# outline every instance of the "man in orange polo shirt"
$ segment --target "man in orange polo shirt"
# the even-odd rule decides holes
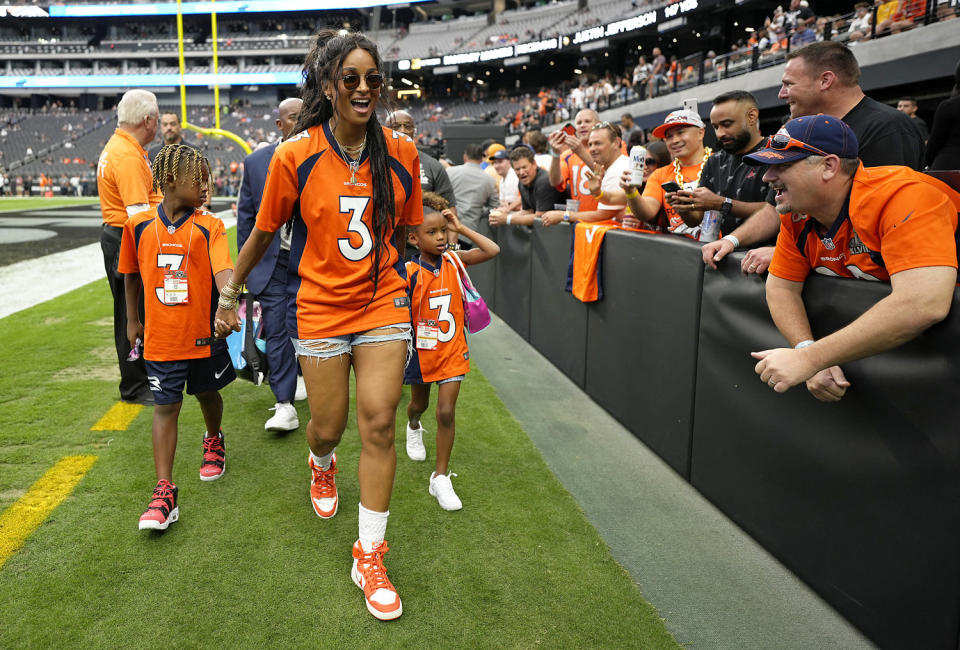
[[[123,226],[127,219],[160,203],[162,196],[152,191],[152,175],[145,148],[155,137],[159,121],[159,111],[156,97],[152,92],[134,88],[124,94],[117,106],[118,125],[99,158],[97,169],[97,182],[103,221],[101,244],[106,272],[114,303],[114,323],[115,343],[121,378],[119,389],[121,400],[152,405],[153,397],[148,385],[142,354],[132,354],[127,337],[126,303],[123,274],[117,272]]]
[[[850,385],[838,365],[897,347],[946,317],[951,306],[957,279],[956,233],[960,194],[936,179],[903,166],[863,167],[858,158],[858,142],[851,128],[835,116],[820,115],[794,118],[769,140],[767,147],[744,157],[745,161],[770,165],[763,178],[776,193],[776,208],[782,222],[766,285],[766,297],[774,323],[792,347],[753,352],[758,376],[778,393],[805,381],[810,392],[820,401],[838,401]],[[811,269],[825,275],[891,283],[892,292],[847,326],[815,342],[802,299],[803,284]]]

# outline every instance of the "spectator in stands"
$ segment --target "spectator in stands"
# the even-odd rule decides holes
[[[652,67],[647,61],[645,56],[641,55],[636,66],[634,68],[632,77],[633,89],[638,98],[642,100],[646,98],[647,85]]]
[[[653,136],[663,139],[674,160],[672,164],[653,171],[645,187],[643,194],[627,191],[628,206],[633,216],[640,221],[653,222],[659,215],[661,208],[666,212],[668,232],[698,240],[700,235],[699,222],[676,211],[677,190],[683,189],[692,190],[699,186],[703,166],[712,151],[703,145],[705,125],[696,113],[686,110],[678,110],[668,114],[663,124],[654,129]]]
[[[197,149],[197,145],[186,140],[182,136],[182,127],[179,115],[173,111],[162,112],[160,119],[160,128],[161,142],[151,147],[148,152],[149,159],[151,164],[162,147],[169,144],[183,144]]]
[[[501,183],[501,176],[494,167],[492,163],[492,155],[498,151],[505,150],[505,146],[492,140],[486,140],[480,145],[484,154],[483,160],[481,167],[494,181],[498,191]]]
[[[557,189],[576,202],[576,211],[592,211],[597,209],[597,200],[588,193],[587,181],[593,170],[594,163],[587,148],[588,140],[593,127],[598,121],[597,113],[590,109],[584,109],[577,113],[574,120],[575,136],[570,135],[561,128],[551,133],[549,140],[552,158],[549,170],[549,180]]]
[[[511,212],[498,208],[489,213],[490,226],[509,225],[524,225],[531,226],[543,213],[553,209],[555,205],[565,200],[564,196],[551,185],[547,172],[536,165],[533,151],[525,146],[518,146],[510,153],[510,160],[520,182],[521,208],[520,212]]]
[[[499,201],[498,206],[501,210],[508,212],[516,211],[521,209],[521,199],[519,191],[519,180],[511,165],[508,152],[504,149],[499,149],[492,154],[490,160],[501,181],[498,192]]]
[[[535,158],[538,166],[549,172],[551,164],[552,158],[548,152],[548,141],[546,137],[540,129],[535,129],[526,132],[521,140],[530,146],[534,150]]]
[[[814,42],[818,40],[816,31],[807,24],[802,22],[796,29],[790,38],[790,44],[791,48],[795,49]]]
[[[483,155],[482,148],[474,143],[466,146],[463,156],[463,164],[449,168],[447,171],[459,202],[457,206],[457,216],[461,223],[474,231],[481,230],[481,221],[489,216],[489,212],[499,207],[499,197],[495,183],[492,178],[483,171],[480,165]],[[461,247],[469,249],[474,244],[465,236],[460,238]],[[451,232],[452,243],[456,243],[457,233]]]
[[[926,0],[899,0],[895,11],[886,19],[877,23],[877,34],[882,34],[888,31],[895,34],[905,29],[909,29],[916,23],[923,20],[926,9]]]
[[[542,215],[542,226],[549,226],[560,222],[581,221],[587,222],[616,220],[622,221],[626,199],[625,193],[619,186],[620,177],[629,167],[629,158],[621,152],[621,133],[618,125],[607,122],[598,122],[592,128],[588,140],[588,149],[596,170],[588,181],[588,187],[593,197],[598,203],[596,210],[549,210]]]
[[[855,15],[848,27],[848,40],[852,43],[870,39],[871,34],[872,20],[873,15],[867,2],[858,2],[854,5],[855,11]]]
[[[865,96],[859,84],[860,69],[856,59],[848,47],[834,40],[811,44],[788,54],[779,97],[788,103],[791,117],[821,114],[840,116],[858,138],[860,159],[865,166],[903,165],[920,170],[923,156],[923,143],[918,132],[908,117],[895,109]],[[742,246],[752,246],[775,237],[780,225],[774,207],[774,195],[772,191],[766,206],[750,217],[732,233]],[[744,273],[765,273],[773,254],[772,246],[749,251],[741,263]]]
[[[666,80],[667,64],[666,58],[659,47],[654,47],[652,51],[653,58],[648,79],[647,98],[655,97],[659,92],[660,84]]]
[[[620,127],[622,135],[622,139],[629,144],[633,133],[638,132],[643,136],[644,134],[643,129],[635,124],[632,115],[629,113],[624,113],[621,118],[620,123]],[[641,139],[640,144],[644,143],[644,139]]]
[[[914,125],[919,131],[925,144],[929,139],[929,129],[925,121],[917,115],[918,107],[916,99],[912,97],[903,97],[898,102],[897,109],[910,117]]]
[[[816,18],[815,14],[800,0],[791,0],[789,9],[784,14],[784,23],[789,33],[795,34],[800,31],[811,26],[815,22]]]
[[[960,194],[932,177],[901,166],[868,169],[859,164],[857,138],[847,124],[827,114],[792,119],[771,141],[768,147],[747,156],[748,160],[770,165],[764,177],[777,191],[777,209],[782,224],[766,287],[766,298],[774,322],[792,347],[753,352],[759,377],[778,393],[805,381],[810,392],[821,401],[838,401],[850,386],[838,364],[870,356],[900,345],[946,317],[951,306],[957,281],[957,252],[954,237],[960,205]],[[890,282],[893,291],[848,326],[815,342],[804,308],[802,293],[805,280],[811,270],[829,275]]]
[[[113,298],[114,314],[114,338],[121,378],[119,388],[122,401],[144,404],[153,404],[153,396],[148,382],[142,354],[130,361],[131,350],[127,336],[127,309],[123,274],[118,271],[118,266],[123,227],[127,219],[159,204],[163,197],[153,191],[153,177],[144,147],[154,140],[159,125],[159,110],[156,97],[152,92],[134,88],[123,95],[117,106],[117,127],[100,156],[97,169],[98,190],[103,221],[103,226],[100,240],[106,274]],[[141,303],[140,314],[142,320],[143,316]]]
[[[246,280],[247,289],[260,302],[269,373],[269,383],[276,399],[273,416],[266,421],[264,428],[268,431],[290,431],[299,428],[298,414],[292,403],[295,399],[306,399],[306,391],[298,376],[296,355],[286,327],[288,267],[290,252],[292,221],[281,226],[279,237],[274,237],[261,260],[251,271]],[[298,98],[289,98],[280,103],[276,123],[281,135],[281,139],[250,154],[243,162],[243,174],[237,204],[237,248],[241,249],[253,230],[266,181],[269,164],[279,143],[290,137],[299,117],[302,101]]]
[[[447,172],[443,165],[434,157],[420,150],[420,179],[422,192],[431,191],[443,196],[446,200],[456,214],[456,197]],[[407,111],[399,110],[387,115],[385,122],[385,126],[401,133],[414,140],[416,133],[416,126],[413,118]]]
[[[744,156],[761,148],[765,141],[759,130],[759,110],[754,96],[745,91],[734,91],[715,97],[709,118],[722,149],[706,159],[698,188],[678,192],[674,206],[679,214],[687,213],[690,221],[701,221],[705,210],[715,210],[721,214],[720,232],[730,233],[745,219],[764,206],[769,187],[762,180],[763,170],[744,160]],[[736,248],[738,242],[727,234],[725,238],[703,246],[705,262],[713,266],[713,251],[707,250],[720,245]]]
[[[935,112],[927,153],[926,161],[930,170],[960,170],[960,63],[958,63],[954,71],[955,84],[950,98],[940,103]]]

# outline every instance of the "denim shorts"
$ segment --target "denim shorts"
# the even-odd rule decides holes
[[[354,347],[362,345],[373,345],[386,343],[394,341],[406,341],[408,350],[407,355],[408,361],[412,350],[412,325],[408,322],[378,327],[365,332],[318,339],[303,339],[291,338],[297,357],[310,357],[320,359],[327,359],[346,354],[351,354]],[[401,330],[385,334],[370,335],[369,331],[390,329]]]

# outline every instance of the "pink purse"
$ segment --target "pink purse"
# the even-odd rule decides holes
[[[483,298],[472,284],[464,264],[457,254],[448,252],[443,255],[448,256],[458,269],[458,280],[463,300],[465,319],[465,327],[469,333],[476,333],[487,327],[491,321],[489,310]]]

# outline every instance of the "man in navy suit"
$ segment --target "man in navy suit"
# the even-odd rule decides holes
[[[246,281],[247,288],[261,304],[269,372],[269,382],[276,399],[274,414],[264,425],[267,431],[287,431],[297,429],[299,425],[297,412],[292,403],[298,392],[297,363],[292,343],[286,331],[285,320],[287,308],[287,272],[290,244],[290,223],[284,225],[274,238],[262,259],[250,273]],[[237,237],[238,249],[242,247],[252,231],[260,205],[270,161],[280,141],[258,149],[246,157],[237,206]],[[284,141],[290,137],[298,119],[302,104],[300,98],[289,98],[280,103],[276,122]]]

